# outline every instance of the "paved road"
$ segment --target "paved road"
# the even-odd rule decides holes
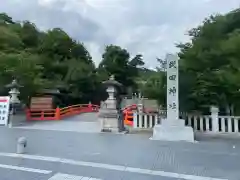
[[[49,130],[68,131],[83,132],[87,133],[86,132],[90,133],[90,132],[94,133],[96,132],[100,132],[101,130],[100,122],[97,119],[97,113],[83,113],[83,114],[70,117],[60,121],[36,121],[24,123],[16,128],[29,129],[34,129]]]
[[[106,180],[156,180],[174,180],[178,179],[199,180],[220,180],[224,179],[235,180],[239,180],[240,174],[239,168],[240,166],[240,145],[239,141],[193,143],[175,143],[155,141],[151,141],[141,136],[135,135],[120,135],[104,134],[55,131],[22,129],[11,129],[0,127],[0,180],[10,180],[14,179],[23,180],[55,180],[54,176],[61,180],[60,176],[67,173],[69,180],[76,179],[83,179],[81,175],[87,179],[91,177]],[[20,156],[14,154],[16,150],[16,139],[21,136],[25,136],[28,140],[27,154]]]

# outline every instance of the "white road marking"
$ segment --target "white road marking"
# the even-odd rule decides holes
[[[0,156],[9,157],[20,158],[27,159],[44,161],[51,162],[58,162],[66,164],[70,164],[73,165],[90,167],[107,169],[110,170],[115,170],[119,171],[136,173],[149,175],[153,175],[157,176],[174,178],[178,179],[193,180],[228,180],[226,179],[216,178],[201,176],[184,174],[176,173],[172,172],[160,171],[148,169],[143,169],[139,168],[129,167],[119,165],[115,165],[99,163],[82,161],[78,161],[70,159],[66,159],[54,157],[41,156],[35,155],[20,154],[10,153],[0,153]]]
[[[52,173],[52,171],[46,170],[37,169],[31,168],[22,167],[18,166],[14,166],[10,165],[0,164],[0,168],[10,169],[12,170],[16,170],[30,172],[44,174],[48,174]]]
[[[102,179],[97,179],[89,177],[78,176],[67,174],[58,173],[56,174],[49,179],[47,180],[100,180]]]
[[[92,155],[92,156],[96,155],[100,155],[100,153],[85,153],[88,155]]]

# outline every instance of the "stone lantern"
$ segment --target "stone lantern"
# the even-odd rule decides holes
[[[14,79],[11,83],[5,86],[5,87],[10,89],[9,93],[10,97],[10,115],[15,115],[17,111],[18,111],[21,109],[21,105],[22,106],[20,101],[18,97],[20,95],[19,88],[24,87],[20,85],[19,85],[16,79]]]
[[[107,88],[108,97],[103,106],[100,107],[98,118],[101,123],[101,131],[106,132],[118,132],[119,124],[118,119],[119,121],[119,114],[117,108],[117,98],[116,100],[117,89],[118,89],[122,86],[121,83],[120,83],[116,81],[113,75],[111,76],[110,76],[109,80],[103,82],[103,83]]]
[[[17,81],[17,80],[14,79],[11,83],[5,86],[5,87],[10,89],[9,93],[10,97],[10,110],[8,123],[9,127],[15,126],[16,125],[21,124],[21,123],[26,121],[26,115],[24,111],[23,110],[21,102],[18,97],[20,95],[19,88],[24,87],[20,85],[19,85]]]
[[[20,101],[18,97],[20,93],[19,90],[19,88],[23,87],[22,86],[18,84],[17,80],[14,79],[10,84],[6,85],[7,88],[10,88],[9,94],[10,96],[10,104],[20,104]]]

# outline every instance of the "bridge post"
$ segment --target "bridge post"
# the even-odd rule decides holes
[[[93,109],[93,107],[91,101],[88,103],[88,110],[90,113]]]
[[[57,107],[55,113],[55,120],[60,120],[60,109],[61,108]]]

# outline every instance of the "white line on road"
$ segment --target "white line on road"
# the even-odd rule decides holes
[[[173,172],[159,171],[147,169],[136,168],[132,167],[128,167],[119,165],[115,165],[99,163],[82,161],[78,161],[69,159],[66,159],[54,157],[41,156],[35,155],[20,154],[10,153],[0,153],[0,156],[7,157],[20,158],[27,159],[44,161],[51,162],[58,162],[73,165],[90,167],[107,169],[110,170],[114,170],[127,172],[136,173],[142,174],[159,176],[166,177],[182,179],[189,180],[226,180],[228,179],[215,178],[200,176],[184,174],[176,173]]]
[[[58,173],[56,174],[49,179],[47,180],[100,180],[102,179],[98,179],[89,177],[78,176],[67,174]]]
[[[22,167],[18,166],[14,166],[10,165],[0,164],[0,168],[2,168],[16,170],[29,172],[38,173],[44,174],[48,174],[52,173],[52,171],[46,170],[37,169]]]

